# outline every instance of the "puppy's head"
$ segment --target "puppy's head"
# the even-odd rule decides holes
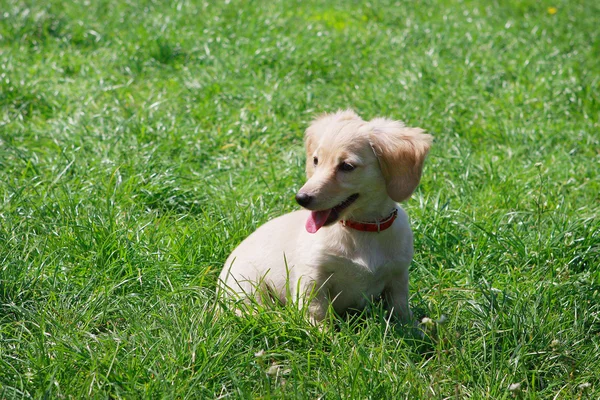
[[[419,183],[423,164],[432,140],[431,136],[423,133],[422,129],[405,127],[401,122],[378,118],[368,122],[363,120],[353,112],[349,110],[321,116],[312,123],[306,131],[305,144],[307,154],[306,171],[308,179],[296,196],[297,203],[312,211],[306,223],[307,232],[315,233],[323,226],[331,225],[347,214],[359,211],[375,204],[380,204],[382,198],[388,197],[398,202],[408,199]]]

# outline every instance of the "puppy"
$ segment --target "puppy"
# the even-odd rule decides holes
[[[389,310],[402,321],[410,321],[408,268],[413,256],[413,237],[406,212],[396,203],[408,199],[419,183],[424,161],[433,138],[418,128],[405,127],[402,122],[379,118],[366,122],[351,110],[321,116],[310,125],[305,135],[307,181],[296,195],[296,200],[304,209],[273,219],[260,227],[240,244],[228,258],[220,275],[220,290],[239,298],[253,297],[260,302],[266,294],[284,303],[296,300],[301,307],[306,300],[311,318],[317,321],[324,319],[329,303],[339,315],[351,309],[361,309],[372,299],[381,296]]]

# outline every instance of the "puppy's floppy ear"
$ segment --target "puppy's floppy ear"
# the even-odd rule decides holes
[[[433,138],[429,134],[425,134],[422,129],[405,127],[402,122],[381,118],[375,118],[368,123],[370,143],[379,161],[380,167],[386,182],[388,195],[395,201],[399,202],[408,199],[416,188],[420,180],[424,160],[429,150]]]

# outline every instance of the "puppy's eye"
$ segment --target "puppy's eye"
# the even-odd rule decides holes
[[[354,170],[355,168],[355,166],[351,164],[346,162],[342,162],[339,166],[339,170],[346,172],[350,172]]]
[[[315,157],[313,159],[313,165],[316,166],[318,165],[318,159],[319,158]]]

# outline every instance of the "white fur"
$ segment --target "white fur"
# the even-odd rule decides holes
[[[390,228],[381,232],[364,232],[345,227],[338,221],[323,227],[313,234],[306,232],[305,223],[310,214],[309,210],[296,211],[274,219],[261,226],[238,246],[227,259],[220,277],[222,291],[242,298],[252,296],[261,301],[256,291],[267,292],[284,304],[290,299],[300,302],[310,297],[309,312],[314,320],[324,319],[329,302],[340,315],[350,309],[362,309],[368,300],[382,295],[386,304],[399,319],[406,321],[411,317],[408,302],[408,268],[413,256],[413,236],[406,213],[395,201],[406,200],[414,190],[420,178],[423,163],[431,142],[431,137],[417,128],[408,128],[399,122],[378,118],[367,123],[351,111],[343,111],[333,114],[327,114],[314,121],[306,131],[307,171],[308,180],[299,192],[312,196],[313,200],[307,207],[313,210],[333,208],[354,193],[359,193],[358,199],[342,212],[338,219],[362,221],[374,221],[386,218],[396,208],[399,216]],[[341,162],[348,162],[357,168],[350,172],[339,170]],[[319,163],[315,166],[313,160],[316,156]]]

